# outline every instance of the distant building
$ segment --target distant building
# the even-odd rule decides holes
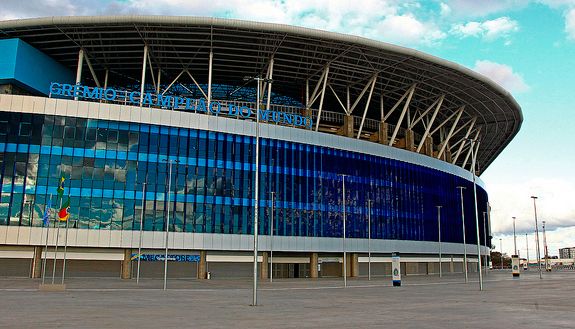
[[[566,248],[563,248],[559,249],[559,257],[560,259],[564,259],[575,258],[575,247],[570,247]]]

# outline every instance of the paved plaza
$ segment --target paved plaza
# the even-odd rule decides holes
[[[509,272],[492,271],[486,276],[484,292],[478,292],[477,276],[470,276],[470,282],[466,285],[462,275],[447,275],[442,278],[425,276],[404,277],[403,287],[392,287],[389,277],[349,279],[347,289],[342,288],[343,281],[339,279],[285,279],[261,282],[259,293],[259,307],[250,306],[252,296],[251,281],[244,279],[216,279],[207,281],[170,279],[168,292],[162,290],[163,280],[143,278],[138,286],[135,279],[129,281],[106,278],[67,278],[67,290],[63,292],[40,292],[37,288],[40,281],[22,278],[0,278],[0,328],[198,328],[382,328],[575,328],[575,272],[561,272],[545,273],[542,281],[535,270],[523,274],[520,279],[512,279]]]

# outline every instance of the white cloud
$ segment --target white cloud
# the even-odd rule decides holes
[[[409,46],[432,45],[443,39],[446,35],[430,20],[423,20],[415,15],[423,9],[419,2],[413,1],[408,2],[396,0],[363,0],[359,3],[345,0],[310,0],[212,0],[207,4],[203,2],[183,0],[115,0],[101,1],[98,6],[91,5],[90,0],[28,0],[23,2],[19,0],[2,0],[3,9],[0,17],[4,19],[60,15],[80,15],[139,14],[208,16],[232,18],[295,25],[331,31],[358,35],[383,41],[394,42]]]
[[[491,20],[488,20],[481,22],[472,21],[465,24],[454,24],[449,32],[462,38],[469,37],[481,37],[489,41],[499,38],[508,38],[510,34],[519,30],[519,26],[518,22],[508,17],[502,17]]]
[[[515,10],[520,9],[528,5],[531,0],[446,0],[447,3],[452,10],[454,16],[461,18],[462,17],[481,17],[489,15],[508,10]]]
[[[445,33],[435,27],[431,24],[427,24],[418,20],[413,15],[407,14],[409,15],[396,15],[387,17],[379,23],[377,25],[375,29],[381,40],[403,44],[413,44],[420,43],[428,45],[433,45],[446,37]]]
[[[566,32],[569,39],[574,40],[575,40],[575,8],[571,8],[566,14],[565,17],[565,32]]]
[[[441,2],[440,5],[440,15],[443,16],[449,16],[452,12],[451,8],[448,4]]]
[[[523,92],[529,90],[529,86],[524,81],[521,75],[513,71],[513,70],[510,66],[493,62],[486,60],[480,60],[475,63],[473,70],[491,79],[506,89],[511,92]]]
[[[518,233],[532,232],[534,228],[534,211],[533,202],[530,195],[538,195],[537,206],[539,225],[544,219],[547,224],[547,228],[551,230],[558,228],[575,226],[575,206],[572,201],[575,191],[575,183],[565,180],[550,178],[538,178],[519,183],[509,184],[491,183],[488,187],[492,208],[492,233],[497,234],[511,234],[513,227],[512,217],[516,216],[516,229]]]

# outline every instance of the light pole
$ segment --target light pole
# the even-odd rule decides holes
[[[146,182],[143,182],[142,207],[141,205],[141,209],[140,223],[139,236],[138,256],[137,267],[137,284],[139,284],[140,275],[141,255],[142,236],[143,230],[143,222],[144,216],[145,202],[146,186]],[[146,176],[146,181],[147,179],[147,174]]]
[[[472,156],[472,169],[473,181],[474,203],[475,214],[476,230],[476,234],[477,256],[478,264],[479,284],[479,288],[481,292],[483,289],[483,280],[481,268],[482,268],[481,249],[480,243],[479,224],[477,201],[476,175],[476,159],[477,155],[476,152],[478,150],[480,143],[477,139],[467,139],[470,141],[470,145]],[[477,149],[476,151],[475,147],[476,142],[477,144]]]
[[[528,235],[529,234],[525,233],[526,243],[526,252],[527,266],[527,270],[529,267],[529,248],[528,239]]]
[[[167,161],[169,169],[168,178],[167,202],[167,212],[166,223],[165,244],[165,248],[164,271],[164,275],[163,290],[167,290],[167,283],[168,261],[168,249],[169,235],[170,215],[171,197],[170,199],[171,191],[172,165],[175,161],[177,164],[180,160],[164,159],[162,161]]]
[[[345,182],[345,178],[349,175],[341,174],[340,175],[342,178],[342,197],[343,219],[343,238],[342,242],[343,246],[342,245],[343,253],[343,271],[344,287],[347,287],[347,272],[346,249],[346,205]]]
[[[254,216],[253,227],[254,235],[253,266],[253,287],[252,306],[257,306],[257,302],[258,266],[258,246],[259,204],[259,162],[260,158],[259,153],[260,136],[259,127],[260,116],[259,112],[260,102],[260,87],[262,81],[272,84],[272,79],[262,78],[258,76],[255,77],[244,77],[244,81],[249,82],[254,80],[257,82],[256,99],[256,143],[255,147],[256,151],[255,158],[255,169],[254,198],[255,202],[254,209]]]
[[[500,239],[500,248],[501,252],[500,255],[501,265],[501,269],[502,271],[504,266],[503,263],[503,255],[502,244],[502,240],[500,237],[499,241]]]
[[[465,276],[465,281],[467,284],[468,280],[467,257],[466,246],[466,242],[465,217],[464,213],[463,194],[463,190],[466,188],[462,186],[457,186],[458,189],[460,189],[461,210],[462,216],[462,225],[463,235],[464,255],[464,264],[463,264]]]
[[[371,280],[371,200],[367,199],[368,207],[368,280]]]
[[[544,246],[544,254],[545,270],[548,271],[549,271],[548,251],[548,249],[546,239],[545,221],[542,221],[543,238]]]
[[[530,196],[533,200],[534,210],[535,225],[536,239],[536,248],[537,260],[539,271],[539,276],[541,280],[542,278],[542,272],[540,258],[539,234],[538,227],[537,213],[536,204],[537,196]]]
[[[438,205],[437,207],[437,211],[438,231],[438,240],[439,268],[439,276],[441,279],[442,275],[442,255],[441,236],[441,210],[442,206]]]
[[[516,217],[512,217],[513,221],[513,228],[514,246],[514,255],[518,255],[517,251],[516,236]]]
[[[483,227],[484,233],[484,244],[487,249],[487,221],[486,212],[483,212],[483,217],[484,223]],[[485,273],[487,276],[488,270],[488,256],[486,252],[485,257],[484,267],[485,269]]]
[[[275,208],[274,210],[275,202],[275,192],[270,192],[271,194],[271,211],[270,222],[271,220],[270,229],[270,278],[270,282],[273,282],[273,236],[274,230],[273,232],[274,226],[274,214]]]

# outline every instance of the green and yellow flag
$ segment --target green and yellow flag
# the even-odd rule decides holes
[[[59,186],[58,184],[57,192],[59,196],[59,198],[62,198],[64,193],[64,187],[65,179],[64,175],[62,175],[59,181]]]

